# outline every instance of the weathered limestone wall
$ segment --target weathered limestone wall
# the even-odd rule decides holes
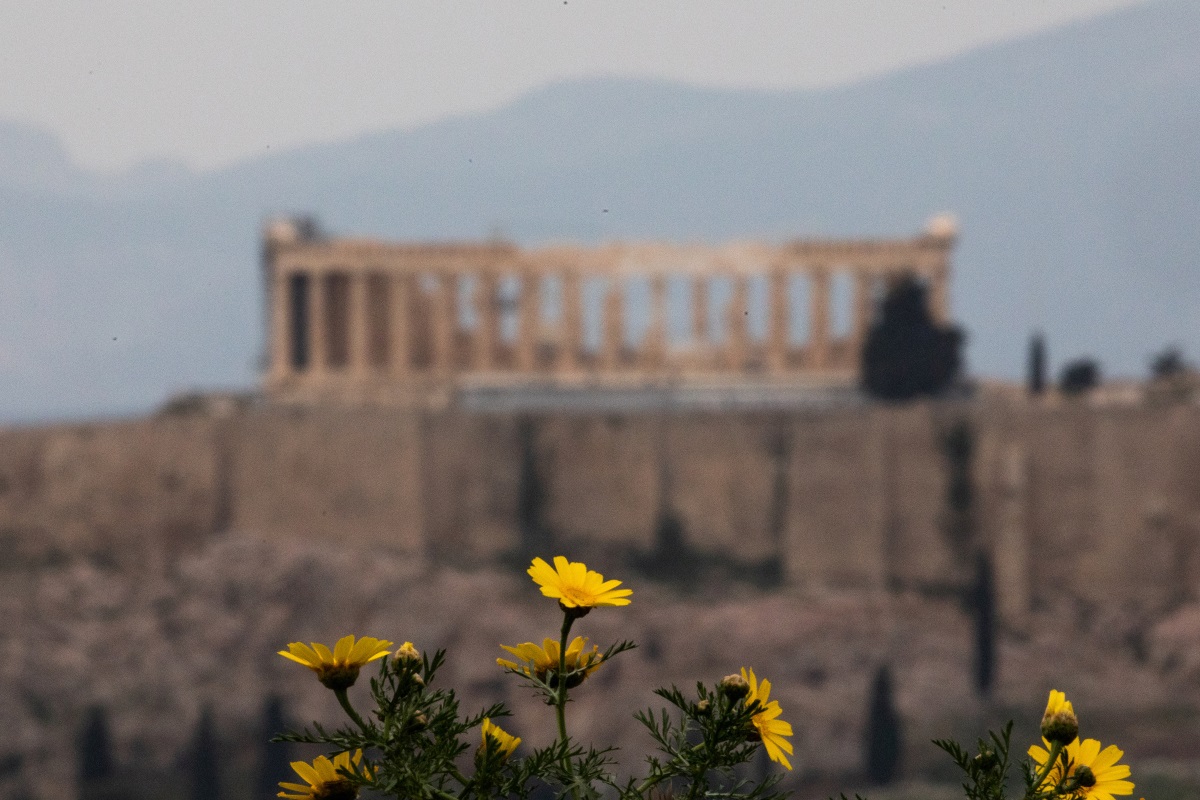
[[[167,546],[186,541],[227,525],[229,499],[222,462],[223,425],[218,421],[200,418],[155,419],[0,432],[0,535],[34,531],[47,548],[117,553],[126,543],[141,541]]]
[[[1101,414],[1048,415],[1037,419],[1026,438],[1032,454],[1031,541],[1033,577],[1036,594],[1051,594],[1056,583],[1066,582],[1084,599],[1094,604],[1115,601],[1160,610],[1196,592],[1200,578],[1194,548],[1199,539],[1200,475],[1194,468],[1200,449],[1200,430],[1196,413],[1178,409],[1119,409]]]
[[[316,410],[249,413],[229,422],[222,445],[227,449],[231,500],[230,528],[237,530],[335,540],[351,538],[421,555],[425,548],[422,508],[422,419],[412,415],[385,414],[364,410],[342,414]]]
[[[650,415],[548,415],[529,419],[536,432],[537,474],[545,489],[545,524],[565,540],[592,541],[643,548],[650,548],[659,508],[661,470],[660,459],[663,452],[665,431],[661,417]]]
[[[521,433],[510,417],[430,415],[420,418],[419,471],[414,484],[420,491],[418,514],[423,528],[427,553],[434,558],[460,563],[484,563],[517,550],[520,543],[519,505],[522,446]]]
[[[734,418],[719,414],[694,414],[666,420],[668,435],[664,492],[689,544],[705,554],[752,562],[780,555],[788,522],[786,493],[792,434],[787,418],[748,414]]]
[[[1019,631],[1034,606],[1072,597],[1083,613],[1103,604],[1156,613],[1196,596],[1200,587],[1200,412],[1187,408],[994,407],[925,404],[899,408],[865,407],[833,411],[540,414],[262,409],[223,419],[180,417],[0,432],[0,535],[36,531],[50,546],[116,554],[129,541],[143,549],[181,549],[210,533],[230,529],[266,536],[379,544],[408,556],[476,565],[528,551],[606,552],[635,556],[661,551],[663,520],[673,519],[689,552],[730,567],[775,564],[784,582],[802,589],[871,588],[939,594],[959,592],[974,580],[977,553],[991,554],[1002,622]],[[956,529],[947,496],[951,485],[945,438],[963,424],[972,432],[970,525]]]
[[[1200,584],[1200,413],[1182,407],[1095,409],[1080,407],[1010,410],[977,415],[981,447],[976,472],[980,488],[980,523],[994,556],[1003,619],[1019,627],[1031,608],[1068,594],[1082,603],[1080,614],[1103,604],[1154,614],[1198,595]]]

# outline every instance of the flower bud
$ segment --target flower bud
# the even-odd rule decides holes
[[[1041,733],[1044,739],[1051,744],[1068,745],[1077,738],[1079,724],[1072,705],[1063,692],[1051,689],[1041,725]]]
[[[696,714],[703,716],[707,716],[711,714],[711,702],[707,699],[703,699],[696,704]]]
[[[417,712],[412,718],[412,726],[416,731],[424,730],[428,725],[428,717],[422,712]]]
[[[740,700],[748,695],[750,688],[749,683],[740,674],[732,674],[724,677],[720,682],[719,687],[722,693],[732,701]]]
[[[974,757],[973,761],[978,769],[985,772],[993,770],[998,764],[999,760],[995,752],[988,748],[983,748],[981,752]]]
[[[1092,769],[1086,765],[1079,765],[1074,771],[1072,775],[1078,786],[1082,788],[1089,788],[1096,785],[1096,777]]]
[[[421,662],[421,654],[415,647],[412,642],[405,642],[394,654],[395,660]]]
[[[1076,715],[1070,709],[1063,709],[1044,716],[1041,725],[1041,735],[1052,744],[1068,745],[1078,737],[1079,724]]]

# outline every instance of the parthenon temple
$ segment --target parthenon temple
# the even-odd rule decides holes
[[[890,280],[909,274],[926,283],[931,314],[939,323],[948,321],[949,258],[957,234],[952,217],[933,217],[923,233],[909,238],[734,242],[716,245],[658,243],[566,244],[527,249],[505,242],[455,243],[395,243],[320,236],[309,221],[286,219],[271,221],[265,229],[264,260],[269,323],[266,395],[283,402],[406,403],[451,398],[456,390],[476,386],[644,386],[745,381],[852,387],[858,380],[860,350],[878,300]]]

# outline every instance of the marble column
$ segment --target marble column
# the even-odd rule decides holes
[[[644,362],[646,366],[654,369],[661,368],[665,362],[666,348],[666,277],[662,275],[655,275],[650,278],[651,302],[651,316],[644,346]]]
[[[811,304],[810,319],[811,326],[809,340],[810,366],[814,368],[824,368],[829,366],[830,356],[830,276],[828,268],[822,265],[810,269],[810,300]]]
[[[391,278],[389,294],[391,309],[389,316],[390,328],[390,345],[389,350],[391,370],[395,375],[407,375],[411,370],[411,305],[413,293],[413,281],[410,275],[396,275]]]
[[[728,339],[727,346],[727,358],[729,366],[738,371],[745,367],[748,350],[748,291],[746,275],[734,275],[734,285],[732,298],[728,307],[727,324]]]
[[[516,366],[519,371],[527,372],[534,371],[537,365],[537,349],[541,316],[540,311],[540,291],[541,285],[540,276],[528,271],[520,276],[520,285],[518,315],[518,334],[516,357]]]
[[[497,311],[497,277],[487,271],[478,275],[476,280],[474,301],[477,315],[477,325],[475,337],[474,362],[476,369],[485,371],[493,368],[494,364],[496,344],[499,338],[499,321]]]
[[[861,353],[871,321],[873,302],[873,288],[877,279],[875,275],[859,267],[855,272],[854,283],[852,346],[854,360],[857,364],[861,357]]]
[[[293,307],[292,276],[275,271],[271,276],[271,302],[269,307],[271,340],[269,345],[270,365],[270,379],[275,381],[287,378],[295,372],[292,357],[294,347],[292,338],[297,328],[293,321],[293,315],[297,312]]]
[[[435,371],[442,373],[452,372],[454,368],[454,334],[457,326],[452,299],[454,295],[453,288],[457,285],[456,275],[434,275],[435,286],[432,295],[430,322],[432,329],[432,365]]]
[[[622,281],[617,278],[611,278],[604,301],[602,359],[603,368],[614,370],[620,365],[621,355],[624,348],[624,294]]]
[[[767,350],[767,365],[770,372],[780,373],[786,370],[789,338],[789,307],[788,274],[783,270],[778,268],[771,271],[768,281],[770,315]]]
[[[323,376],[328,370],[328,334],[326,314],[326,298],[327,283],[326,276],[322,271],[315,270],[310,273],[309,310],[310,323],[309,327],[310,343],[310,373],[315,376]]]
[[[946,325],[950,321],[949,298],[949,268],[944,261],[933,269],[929,277],[929,298],[930,312],[933,319],[938,325]]]
[[[558,355],[558,366],[561,371],[573,371],[578,367],[579,355],[583,348],[583,309],[580,276],[574,270],[562,274],[562,309],[561,332]]]
[[[709,277],[705,275],[696,275],[691,280],[692,335],[697,344],[705,345],[709,343]]]
[[[356,378],[364,378],[369,370],[370,326],[368,319],[368,287],[367,274],[361,271],[352,271],[347,274],[348,286],[347,310],[348,364],[351,374]]]

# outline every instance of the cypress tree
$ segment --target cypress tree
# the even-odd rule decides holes
[[[1028,392],[1034,396],[1039,396],[1044,393],[1047,383],[1046,375],[1047,363],[1046,343],[1043,334],[1039,331],[1033,334],[1030,341],[1028,360]]]
[[[958,376],[962,366],[960,352],[964,337],[960,329],[953,326],[938,326],[929,312],[926,286],[910,276],[901,279],[890,288],[880,307],[877,319],[866,335],[862,353],[862,377],[864,389],[872,396],[883,400],[904,401],[921,396],[935,395],[949,388]]]
[[[278,782],[293,780],[290,766],[291,750],[288,743],[269,741],[273,737],[284,732],[287,727],[286,716],[282,699],[276,695],[270,695],[264,702],[262,716],[262,728],[259,734],[260,746],[258,764],[258,776],[256,797],[273,797],[278,790]]]
[[[994,683],[995,671],[996,630],[995,617],[995,597],[992,565],[988,553],[980,552],[977,558],[972,607],[974,621],[975,647],[974,674],[976,687],[980,694],[986,696]]]
[[[1084,394],[1099,385],[1101,378],[1101,373],[1099,363],[1091,358],[1084,357],[1069,362],[1062,368],[1059,379],[1059,385],[1062,393],[1069,396],[1076,396]]]
[[[897,775],[901,752],[901,723],[894,706],[892,683],[889,666],[883,664],[877,671],[871,688],[865,737],[866,772],[870,781],[878,786],[891,783]]]
[[[947,532],[955,545],[961,549],[969,545],[974,535],[974,489],[972,465],[975,448],[973,431],[967,421],[960,421],[953,426],[943,439],[943,450],[946,458],[948,475],[946,500],[948,511]],[[964,552],[964,558],[970,557]]]
[[[526,558],[541,554],[550,543],[550,534],[544,520],[544,511],[546,490],[538,468],[536,448],[536,429],[532,420],[524,416],[518,423],[518,437],[521,450],[517,495],[517,513],[521,542],[522,555]]]
[[[91,785],[112,779],[115,770],[115,762],[112,752],[112,746],[107,711],[103,706],[96,705],[89,708],[77,739],[78,779],[81,786],[85,788]]]
[[[219,761],[219,749],[212,710],[206,706],[202,712],[196,726],[189,751],[190,795],[191,800],[220,800]]]

